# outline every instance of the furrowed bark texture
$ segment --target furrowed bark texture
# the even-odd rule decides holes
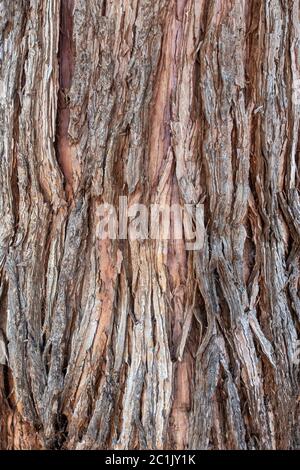
[[[294,449],[300,446],[299,413],[299,367],[292,361],[300,324],[299,271],[300,212],[299,181],[299,106],[292,96],[300,77],[299,0],[0,0],[0,347],[0,448],[5,449],[164,449]],[[101,240],[97,234],[98,210],[103,201],[118,206],[119,196],[128,196],[128,203],[203,203],[205,212],[204,248],[199,251],[186,251],[184,241]]]

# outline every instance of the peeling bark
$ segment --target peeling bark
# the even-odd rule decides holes
[[[0,426],[0,449],[297,449],[300,445],[299,412],[299,368],[294,360],[300,322],[299,273],[300,209],[299,186],[299,107],[294,97],[300,80],[299,32],[299,1],[289,0],[0,0]],[[127,196],[130,203],[204,204],[205,218],[204,248],[199,251],[187,251],[183,240],[100,240],[98,234],[98,210],[103,201],[118,206],[119,196]]]

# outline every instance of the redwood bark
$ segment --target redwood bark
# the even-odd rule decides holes
[[[299,108],[300,50],[299,1],[289,0],[0,0],[0,408],[0,448],[9,449],[299,449],[299,367],[294,359],[300,324],[299,273],[300,219],[299,176]],[[118,206],[119,196],[126,196],[131,203],[204,204],[205,220],[204,246],[201,250],[187,251],[184,241],[101,240],[98,235],[98,210],[103,201]]]

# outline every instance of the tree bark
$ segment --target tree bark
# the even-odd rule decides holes
[[[299,368],[295,361],[295,348],[300,326],[299,270],[300,215],[299,178],[299,101],[300,55],[299,1],[293,0],[0,0],[0,399],[1,412],[0,445],[2,449],[292,449],[300,448],[299,409]],[[183,240],[160,240],[100,239],[98,231],[100,205],[105,202],[117,206],[122,195],[131,203],[204,204],[205,224],[203,249],[188,252]]]

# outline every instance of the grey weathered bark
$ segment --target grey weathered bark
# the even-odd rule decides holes
[[[66,449],[188,448],[195,449],[278,449],[299,448],[299,370],[293,360],[300,321],[299,277],[300,209],[299,190],[299,107],[293,91],[300,78],[299,0],[0,0],[0,215],[0,362],[0,444],[3,449],[55,448]],[[97,236],[97,209],[103,201],[116,204],[122,194],[131,202],[205,203],[205,243],[202,251],[186,251],[183,242],[100,240]]]

